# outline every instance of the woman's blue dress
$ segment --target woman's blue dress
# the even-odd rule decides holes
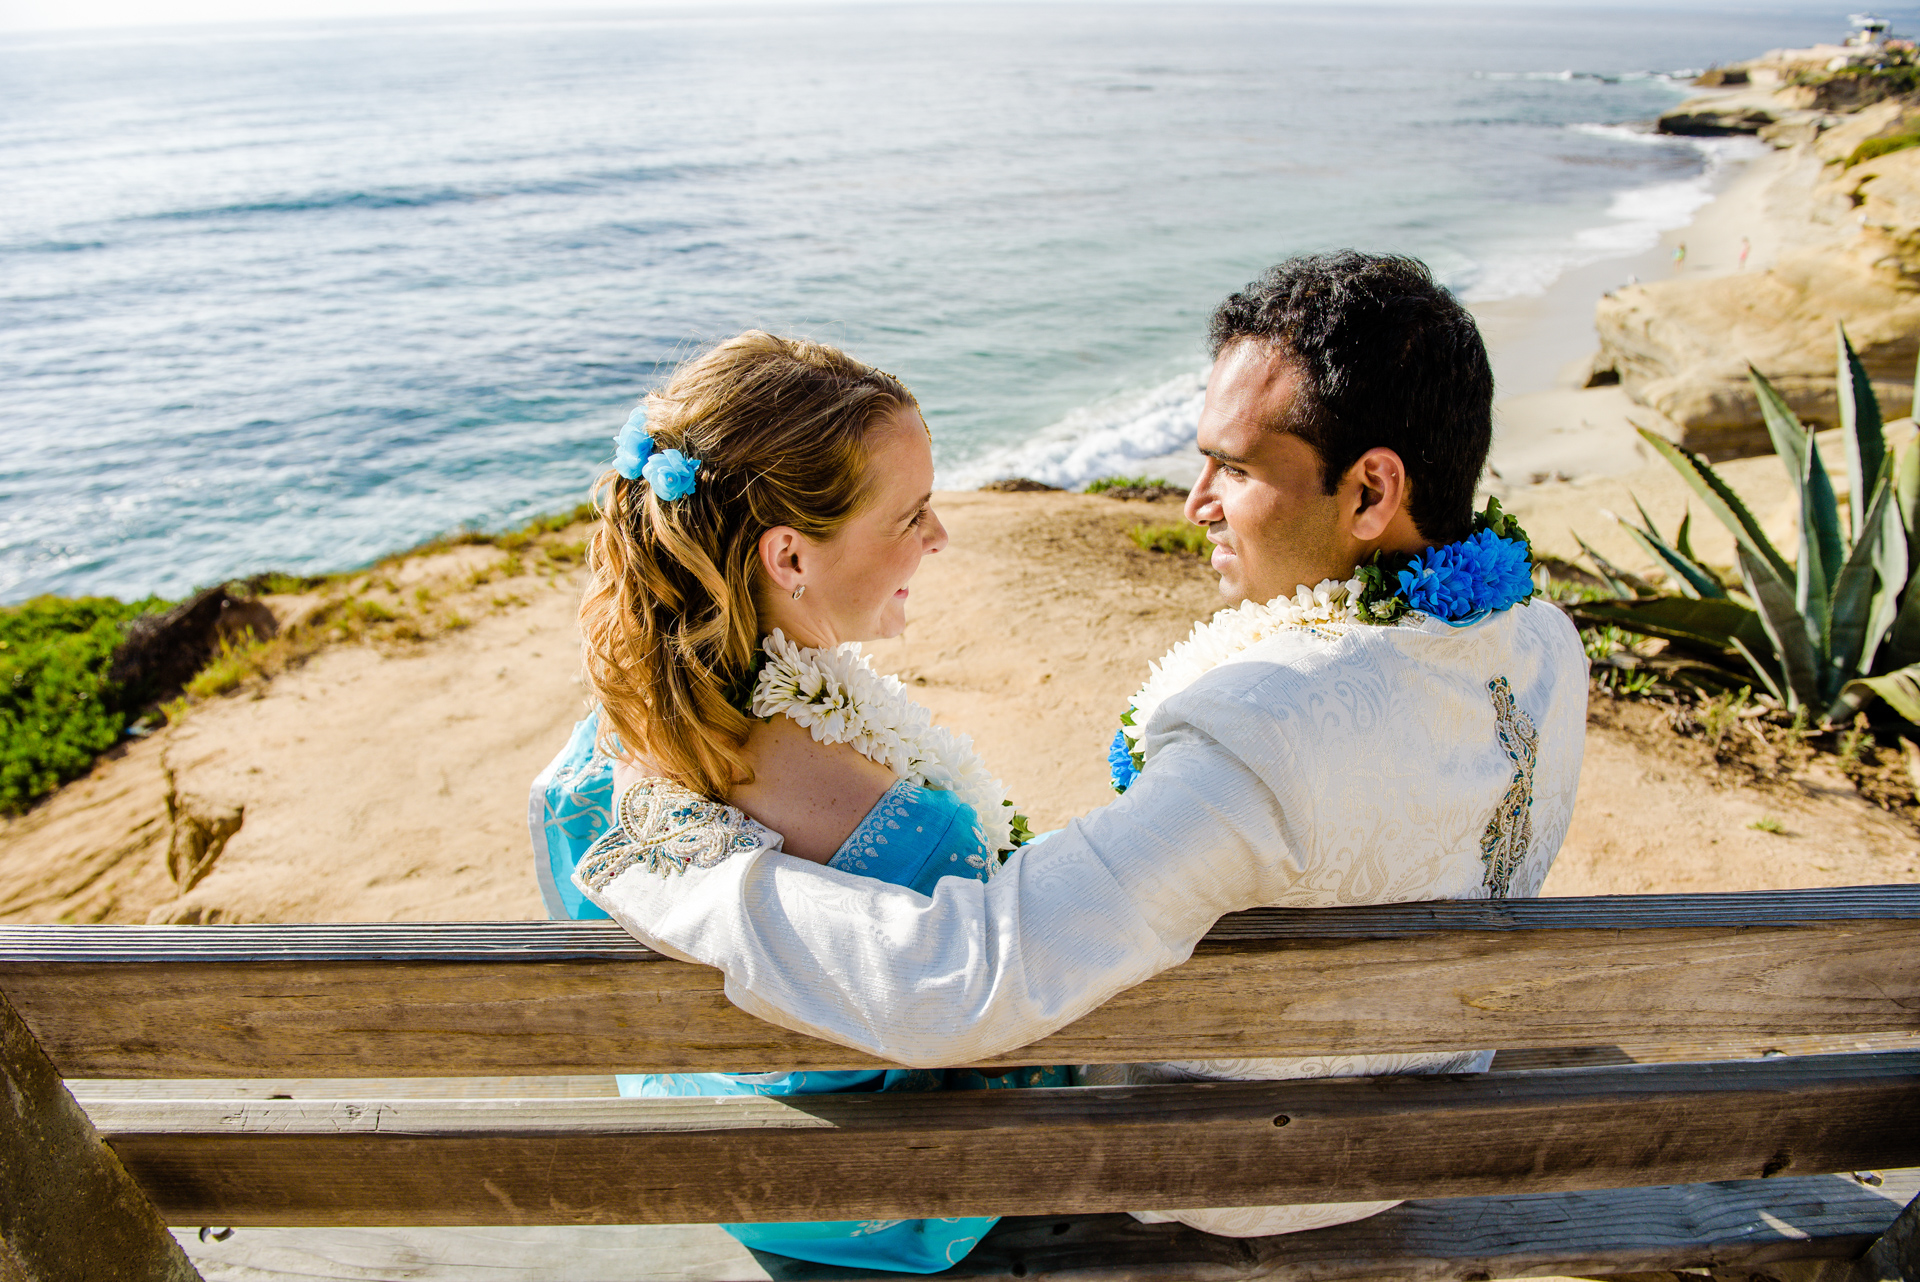
[[[992,857],[977,835],[975,812],[950,794],[900,779],[887,791],[828,863],[834,867],[931,894],[941,876],[987,878]],[[581,895],[571,880],[573,867],[612,820],[612,762],[593,751],[598,713],[579,723],[566,748],[534,784],[530,816],[542,889],[550,916],[559,919],[606,918],[606,914]],[[721,1226],[749,1247],[825,1264],[927,1274],[959,1262],[994,1224],[997,1216],[950,1219],[729,1224]],[[961,1069],[619,1075],[616,1080],[623,1097],[762,1095],[1060,1086],[1070,1085],[1064,1068],[1024,1068],[994,1079]]]

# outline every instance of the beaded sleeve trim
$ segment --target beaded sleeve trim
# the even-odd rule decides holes
[[[1514,766],[1509,786],[1483,834],[1481,844],[1485,875],[1484,883],[1491,898],[1507,898],[1512,877],[1530,851],[1533,836],[1530,810],[1537,753],[1537,732],[1532,720],[1516,704],[1506,677],[1497,676],[1487,684],[1493,705],[1499,743]]]
[[[646,779],[631,785],[616,803],[613,825],[589,848],[575,870],[576,881],[597,892],[621,874],[637,866],[662,877],[682,872],[688,867],[711,868],[733,855],[780,847],[780,837],[732,806],[710,800],[667,779]]]

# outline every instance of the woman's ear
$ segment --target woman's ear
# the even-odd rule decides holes
[[[774,589],[789,595],[804,582],[805,558],[810,549],[806,538],[791,526],[777,526],[766,531],[757,542],[761,564],[770,584]]]
[[[1348,471],[1349,483],[1355,483],[1350,534],[1360,542],[1370,542],[1384,537],[1408,502],[1409,490],[1405,467],[1397,452],[1385,447],[1376,447],[1364,453]]]

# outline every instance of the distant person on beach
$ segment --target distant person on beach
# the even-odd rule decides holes
[[[948,538],[931,504],[933,471],[928,432],[913,395],[897,380],[830,347],[749,331],[686,363],[630,417],[598,489],[601,509],[581,612],[587,670],[598,706],[533,788],[534,831],[542,890],[552,917],[605,917],[587,897],[612,877],[633,870],[648,876],[713,867],[730,856],[764,848],[929,895],[943,877],[982,882],[1014,843],[1012,810],[965,739],[932,726],[929,712],[840,646],[899,634],[906,623],[907,586],[924,556],[941,551]],[[960,1261],[996,1219],[992,1218],[724,1225],[741,1242],[761,1250],[838,1266],[930,1273]],[[988,1078],[966,1069],[620,1075],[620,1093],[633,1096],[793,1095],[853,1091],[916,1091],[1069,1084],[1064,1069],[1030,1068]]]
[[[1744,271],[1751,249],[1749,238],[1742,236],[1738,252],[1738,270]]]
[[[1209,327],[1213,362],[1197,433],[1206,464],[1187,501],[1186,517],[1205,528],[1228,608],[1165,657],[1134,696],[1107,754],[1118,800],[1012,852],[988,877],[894,885],[816,862],[854,811],[833,782],[820,786],[783,851],[780,821],[752,798],[661,806],[655,783],[622,766],[616,826],[581,859],[571,887],[654,947],[722,969],[729,999],[754,1015],[906,1066],[975,1063],[1037,1040],[1186,957],[1219,917],[1245,908],[1537,896],[1570,820],[1585,737],[1587,661],[1566,615],[1532,598],[1528,542],[1495,503],[1476,516],[1472,502],[1491,439],[1492,372],[1472,317],[1417,261],[1348,251],[1283,262],[1217,307]],[[793,664],[773,646],[748,705],[755,715],[808,715],[817,737],[870,732],[879,742],[923,743],[919,722],[876,722],[850,656]],[[1467,1047],[1454,1052],[1087,1066],[1075,1078],[1085,1085],[1484,1070],[1493,1052]],[[1237,1237],[1285,1232],[1361,1218],[1393,1204],[1373,1203],[1135,1212]],[[777,603],[796,578],[780,558],[755,562],[756,590]],[[1005,830],[977,805],[976,851],[992,855]],[[638,592],[623,608],[655,608]]]
[[[1685,242],[1678,243],[1673,251],[1672,260],[1676,269],[1684,265],[1687,254],[1687,248]]]

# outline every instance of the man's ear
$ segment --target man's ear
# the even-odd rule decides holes
[[[1351,536],[1360,542],[1372,542],[1383,538],[1407,504],[1409,487],[1406,470],[1398,453],[1386,447],[1375,447],[1362,454],[1348,471],[1343,490],[1349,504]]]
[[[778,526],[768,530],[760,537],[757,547],[762,568],[774,589],[790,593],[804,582],[805,559],[810,549],[808,542],[797,530],[788,526]]]

